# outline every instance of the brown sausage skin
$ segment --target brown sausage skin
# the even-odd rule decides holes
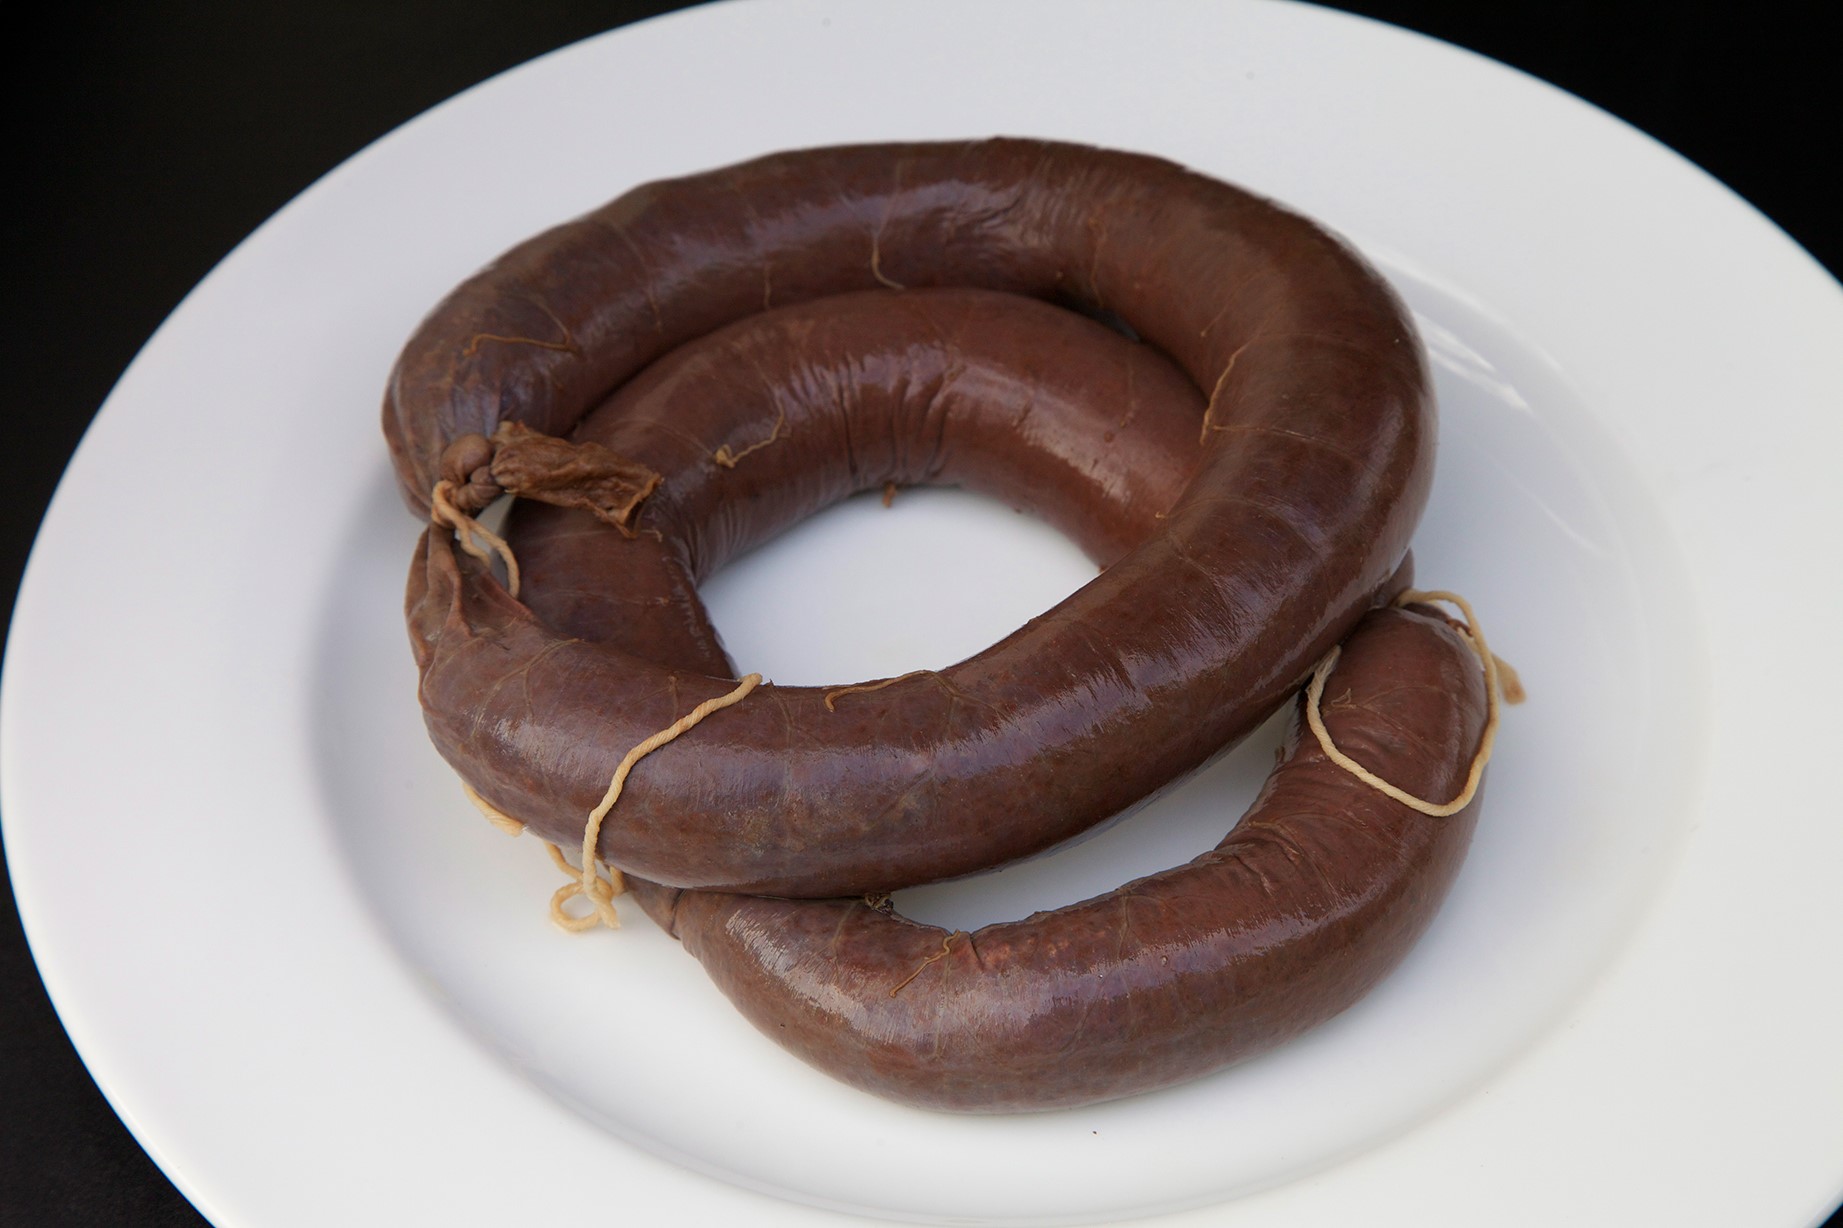
[[[1270,712],[1373,601],[1402,556],[1432,476],[1433,420],[1418,343],[1387,285],[1331,236],[1283,209],[1158,160],[1033,141],[806,151],[647,188],[516,250],[438,308],[398,364],[386,424],[411,499],[432,480],[445,442],[509,416],[555,433],[666,347],[773,303],[886,284],[987,286],[1117,312],[1208,391],[1196,474],[1155,531],[1057,609],[965,663],[824,709],[822,690],[768,687],[640,764],[602,834],[603,857],[666,883],[809,895],[879,890],[969,871],[1060,842],[1201,762]],[[627,749],[731,683],[667,667],[552,629],[431,536],[408,595],[429,724],[437,745],[486,798],[556,838],[570,838]],[[751,506],[732,502],[728,529],[707,516],[682,558],[692,569],[753,532]],[[780,444],[740,460],[737,473],[777,452],[791,466],[825,462]],[[765,438],[776,419],[768,413],[738,427],[738,441]]]
[[[687,667],[685,636],[704,644],[700,667],[720,676],[733,674],[695,589],[730,559],[853,493],[918,484],[953,485],[992,496],[1059,529],[1104,568],[1155,531],[1190,479],[1200,456],[1201,394],[1160,354],[1051,305],[990,291],[939,289],[844,294],[747,318],[657,363],[582,420],[573,435],[641,460],[662,476],[629,535],[618,534],[582,511],[523,501],[513,504],[506,531],[524,573],[521,597],[537,619],[564,634],[611,645],[653,662]]]
[[[466,433],[490,434],[506,418],[561,436],[608,393],[671,348],[771,306],[877,287],[968,286],[1006,291],[1112,312],[1170,355],[1204,391],[1235,399],[1269,389],[1322,398],[1344,385],[1384,399],[1424,400],[1420,353],[1386,283],[1333,236],[1269,202],[1155,157],[1046,141],[996,139],[932,144],[843,146],[773,154],[748,163],[635,188],[599,209],[519,244],[456,289],[421,323],[392,370],[384,404],[384,429],[407,501],[426,513],[444,447]],[[1302,381],[1293,368],[1315,358],[1322,374]]]
[[[571,756],[602,739],[612,760],[697,701],[668,694],[663,712],[631,718],[657,677],[686,695],[734,672],[696,598],[695,584],[726,556],[855,491],[896,483],[959,483],[996,493],[1066,529],[1096,558],[1116,560],[1155,529],[1198,462],[1201,398],[1157,353],[1062,308],[989,291],[942,290],[838,296],[749,318],[673,353],[623,389],[584,423],[579,436],[615,444],[662,475],[629,537],[580,512],[521,502],[507,530],[525,575],[522,606],[494,583],[459,584],[465,562],[437,540],[425,543],[425,573],[412,577],[411,622],[422,660],[424,713],[436,744],[483,795],[551,840],[573,845],[607,782],[600,766],[558,807],[554,771],[523,753],[534,744]],[[859,891],[964,873],[1062,841],[1138,799],[1151,757],[1078,804],[1062,804],[1001,773],[1021,738],[990,747],[987,731],[1060,709],[1062,722],[1091,719],[1069,702],[1029,705],[1030,676],[1009,683],[1006,708],[967,690],[959,667],[826,704],[826,689],[763,687],[773,705],[744,705],[641,762],[601,833],[605,860],[662,881],[800,894]],[[636,788],[658,761],[726,780],[727,793],[660,814]],[[960,793],[964,828],[952,845],[928,837],[933,816],[908,802],[939,773]],[[765,813],[789,777],[822,800]],[[753,717],[768,733],[739,741],[735,727]],[[740,457],[729,467],[712,458],[724,446]]]
[[[793,901],[631,884],[643,907],[703,963],[716,983],[759,1029],[817,1067],[864,1090],[928,1109],[1006,1112],[1072,1107],[1164,1087],[1212,1072],[1276,1046],[1351,1005],[1397,964],[1436,913],[1469,844],[1480,800],[1449,818],[1430,818],[1385,797],[1332,763],[1296,719],[1283,759],[1246,815],[1214,851],[1086,902],[957,935],[878,910],[862,901]],[[1324,716],[1337,744],[1372,770],[1419,795],[1442,800],[1459,792],[1479,742],[1487,708],[1477,658],[1441,615],[1412,608],[1373,611],[1351,636],[1325,690]]]

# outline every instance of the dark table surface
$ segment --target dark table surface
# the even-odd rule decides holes
[[[240,240],[312,181],[378,136],[477,81],[553,48],[682,5],[649,0],[529,0],[521,5],[394,0],[246,4],[227,0],[149,0],[51,9],[9,33],[7,192],[25,226],[9,235],[6,326],[0,332],[7,382],[6,466],[11,493],[0,516],[0,571],[9,610],[33,535],[63,464],[119,374],[173,306]],[[1557,83],[1664,141],[1747,197],[1834,273],[1843,270],[1843,97],[1828,6],[1781,0],[1707,7],[1675,0],[1569,0],[1489,6],[1466,0],[1363,0],[1333,5],[1444,38]],[[0,1225],[203,1224],[118,1122],[66,1040],[35,973],[9,894],[0,912],[0,1206]]]

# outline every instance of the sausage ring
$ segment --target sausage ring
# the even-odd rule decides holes
[[[1401,804],[1334,762],[1296,716],[1281,763],[1247,816],[1215,851],[1087,902],[964,934],[905,921],[880,900],[788,900],[625,882],[645,910],[692,953],[758,1030],[821,1069],[868,1092],[930,1109],[979,1112],[1061,1109],[1154,1089],[1208,1073],[1274,1047],[1355,1001],[1397,963],[1437,910],[1472,835],[1479,795],[1459,783],[1485,751],[1485,652],[1425,609],[1374,611],[1314,675],[1325,736],[1413,794],[1459,798],[1451,815]],[[678,525],[688,507],[749,507],[754,522],[823,496],[823,483],[803,469],[710,465],[706,460],[730,419],[761,423],[747,408],[760,379],[773,388],[808,386],[850,365],[880,370],[884,381],[854,380],[852,400],[812,419],[783,394],[777,440],[854,426],[860,475],[883,473],[873,414],[850,414],[878,384],[906,386],[913,369],[887,350],[911,337],[988,337],[1010,317],[1007,340],[1104,394],[1083,357],[1125,347],[1070,315],[982,291],[911,291],[841,296],[752,318],[682,351],[643,378],[673,391],[609,403],[582,423],[577,437],[653,458],[680,454],[651,497],[649,518]],[[935,403],[965,441],[939,474],[1019,496],[1105,560],[1153,531],[1193,461],[1196,406],[1178,394],[1134,403],[1128,432],[1115,405],[1070,403],[1035,376],[1034,446],[1017,445],[1015,392],[986,371],[976,385],[997,396]],[[734,671],[696,602],[685,559],[666,544],[703,540],[697,532],[620,537],[580,511],[522,502],[506,534],[524,565],[526,601],[541,618],[664,664],[721,676]],[[1037,348],[1060,335],[1088,344],[1076,355]],[[577,873],[564,894],[608,889]],[[596,924],[598,916],[558,914],[571,929]],[[1161,363],[1138,376],[1149,389]]]
[[[639,762],[597,848],[606,861],[668,884],[815,896],[853,894],[968,872],[1066,839],[1200,763],[1270,713],[1381,595],[1401,559],[1432,479],[1433,417],[1420,351],[1401,305],[1374,270],[1315,225],[1255,197],[1156,159],[1037,141],[805,150],[644,188],[515,249],[445,299],[412,339],[392,375],[385,425],[406,497],[426,510],[439,483],[482,500],[497,492],[482,446],[510,423],[557,436],[665,351],[772,305],[879,287],[974,286],[1048,299],[1124,322],[1205,389],[1195,473],[1156,529],[1050,614],[939,676],[893,683],[871,705],[829,704],[823,689],[763,687],[703,731]],[[635,744],[731,686],[552,628],[432,531],[411,580],[409,610],[434,742],[483,798],[548,834],[579,834],[614,765]],[[740,453],[773,432],[774,420],[705,463],[742,474],[776,450]],[[727,513],[711,513],[689,569],[720,555]],[[627,531],[654,526],[644,503]],[[926,462],[892,480],[928,480]]]
[[[1215,852],[1100,898],[1018,922],[953,934],[896,917],[885,902],[771,899],[626,881],[642,906],[704,963],[719,986],[766,1035],[855,1087],[928,1108],[983,1112],[1063,1108],[1152,1089],[1212,1071],[1278,1044],[1354,1001],[1397,962],[1439,906],[1471,835],[1478,795],[1457,786],[1482,739],[1483,678],[1464,643],[1436,614],[1393,610],[1372,613],[1343,646],[1326,681],[1323,720],[1338,743],[1410,790],[1468,799],[1447,818],[1402,806],[1335,763],[1295,725],[1283,762],[1247,817]],[[664,361],[647,378],[674,390],[592,413],[578,437],[660,456],[661,436],[676,443],[686,460],[663,474],[650,513],[674,524],[686,504],[777,509],[813,497],[814,475],[798,470],[749,470],[704,464],[713,434],[750,399],[725,373],[741,369],[778,387],[812,382],[814,355],[849,354],[852,363],[907,373],[872,341],[915,335],[989,335],[1004,312],[1058,317],[1059,312],[980,291],[842,296],[754,318]],[[665,546],[697,535],[617,537],[579,512],[523,503],[507,534],[525,565],[525,598],[535,611],[668,665],[715,674],[734,672],[688,592],[684,563]],[[1148,400],[1133,439],[1167,441],[1069,510],[1053,499],[1036,503],[1054,521],[1086,513],[1071,530],[1097,554],[1155,530],[1157,509],[1181,489],[1196,409],[1177,397]],[[1119,462],[1117,410],[1050,400],[1038,408],[1068,475]],[[946,476],[981,478],[1032,455],[1014,446],[958,452]],[[1011,397],[941,407],[1012,425]],[[783,413],[781,438],[797,439],[816,423]],[[856,454],[867,465],[880,450],[866,442]],[[1095,327],[1063,321],[1071,338]],[[1137,482],[1144,497],[1116,497]]]

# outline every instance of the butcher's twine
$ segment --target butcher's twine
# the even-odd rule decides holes
[[[1480,661],[1485,675],[1487,710],[1485,726],[1464,785],[1458,795],[1446,803],[1435,803],[1411,794],[1368,770],[1334,744],[1320,711],[1324,687],[1342,651],[1336,646],[1317,664],[1306,691],[1306,720],[1327,757],[1357,778],[1392,799],[1432,817],[1446,817],[1462,811],[1474,798],[1493,750],[1500,719],[1501,703],[1521,703],[1526,696],[1515,670],[1495,656],[1488,647],[1471,605],[1462,597],[1452,592],[1408,589],[1395,598],[1395,606],[1446,601],[1461,610],[1466,626],[1457,629]]]

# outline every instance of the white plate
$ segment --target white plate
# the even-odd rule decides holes
[[[532,1223],[570,1214],[784,1223],[835,1213],[1005,1224],[1092,1221],[1168,1211],[1195,1223],[1805,1223],[1843,1189],[1843,912],[1832,895],[1843,843],[1827,776],[1840,662],[1825,637],[1838,611],[1843,293],[1748,206],[1662,147],[1564,94],[1455,49],[1334,12],[1271,3],[862,5],[790,1],[696,9],[562,50],[450,101],[352,159],[272,219],[196,289],[136,360],[85,440],[48,516],[17,607],[1,723],[8,857],[35,954],[68,1028],[117,1110],[186,1193],[219,1224]],[[1386,268],[1422,318],[1445,404],[1440,480],[1417,546],[1423,581],[1466,590],[1534,696],[1510,716],[1479,840],[1451,903],[1402,971],[1356,1009],[1281,1053],[1184,1089],[1091,1110],[995,1120],[934,1116],[875,1102],[811,1072],[741,1024],[691,961],[645,922],[571,941],[543,921],[552,870],[475,819],[421,734],[399,596],[416,527],[393,498],[375,411],[395,348],[445,288],[512,241],[642,181],[793,145],[999,133],[1045,135],[1158,152],[1282,198],[1348,233]],[[709,598],[740,659],[786,682],[892,673],[974,649],[1086,578],[1086,566],[1054,536],[964,497],[918,495],[829,514],[718,579]],[[1093,842],[981,884],[908,893],[915,912],[961,924],[1075,898],[1213,843],[1250,791],[1259,747]],[[813,657],[812,613],[781,614],[777,571],[900,598],[850,605],[843,642]],[[941,534],[980,557],[975,603],[933,578],[975,565],[918,553]]]

